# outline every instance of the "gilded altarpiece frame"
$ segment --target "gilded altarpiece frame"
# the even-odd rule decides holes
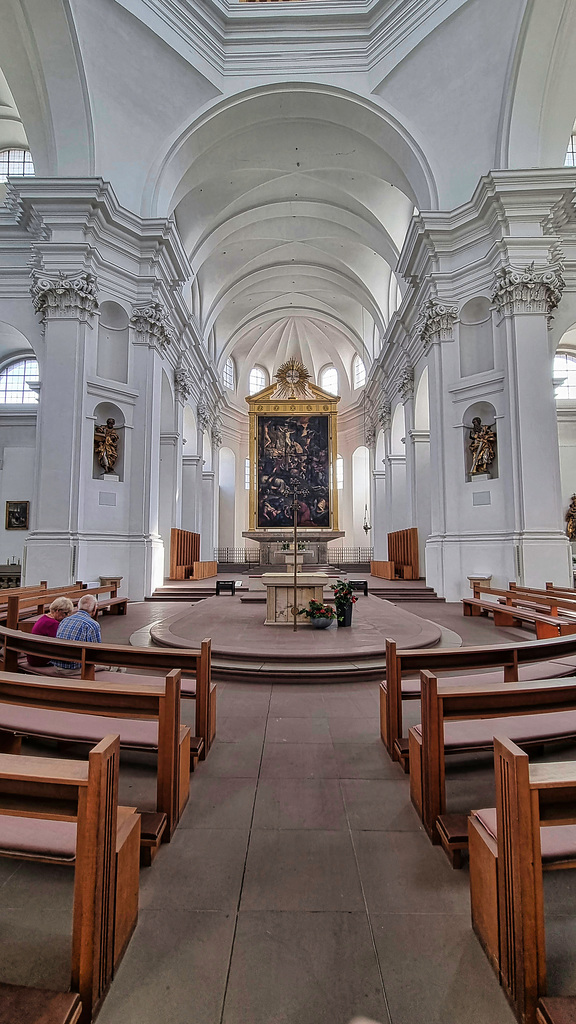
[[[304,397],[275,397],[279,385],[274,384],[245,399],[249,406],[250,467],[249,519],[251,530],[285,531],[293,525],[292,500],[296,486],[299,504],[298,527],[300,531],[338,531],[338,498],[336,482],[337,434],[337,405],[340,399],[324,391],[312,383],[308,383]]]

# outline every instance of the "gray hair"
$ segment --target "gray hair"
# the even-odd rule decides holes
[[[74,605],[70,598],[63,596],[57,598],[50,604],[49,609],[50,613],[59,612],[64,612],[66,616],[70,615],[74,609]]]
[[[86,594],[79,599],[78,604],[78,610],[85,610],[92,615],[98,605],[98,600],[94,595],[90,594]]]

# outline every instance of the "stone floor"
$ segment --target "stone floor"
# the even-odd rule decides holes
[[[512,1024],[514,1018],[470,926],[467,870],[453,871],[441,851],[431,846],[410,803],[407,777],[389,759],[378,736],[378,696],[376,684],[306,686],[225,683],[218,688],[218,740],[191,780],[191,799],[171,844],[163,847],[153,867],[142,871],[139,924],[98,1020],[100,1024],[345,1024],[358,1015],[386,1024]],[[70,874],[66,869],[0,861],[0,979],[30,984],[66,985],[71,896]],[[550,985],[552,993],[576,991],[575,872],[557,872],[547,878]],[[489,758],[451,765],[448,781],[450,809],[493,803],[493,784]],[[131,759],[122,770],[121,795],[123,801],[151,807],[156,776],[150,763]],[[106,638],[121,640],[146,622],[160,618],[165,604],[132,605],[126,619],[105,619]],[[454,607],[437,604],[421,613],[452,630],[458,620]],[[493,642],[499,634],[491,623],[473,621],[474,642]],[[418,703],[408,704],[408,722],[418,720]],[[185,703],[182,717],[193,723],[193,706]],[[565,747],[551,759],[569,757]]]

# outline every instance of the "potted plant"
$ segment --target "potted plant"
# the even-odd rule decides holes
[[[352,606],[357,600],[349,583],[339,579],[335,584],[331,585],[335,598],[336,613],[338,621],[338,626],[350,626],[352,617]]]
[[[329,627],[336,616],[335,608],[318,601],[310,600],[308,608],[300,609],[298,614],[302,614],[306,616],[310,619],[312,627],[319,629]]]

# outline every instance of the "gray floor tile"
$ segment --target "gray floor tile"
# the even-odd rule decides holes
[[[184,910],[210,910],[232,912],[237,906],[244,867],[248,836],[247,830],[199,829],[176,830],[171,842],[161,848],[151,870],[141,873],[140,886],[140,908],[162,910],[169,908]]]
[[[72,931],[72,891],[69,901],[53,904],[48,913],[45,903],[36,904],[33,897],[23,913],[23,908],[10,908],[0,902],[0,982],[33,987],[43,987],[65,991],[70,987]]]
[[[339,782],[333,779],[259,779],[254,818],[254,829],[300,829],[304,828],[337,830],[348,828]]]
[[[214,912],[203,913],[171,909],[169,910],[141,910],[137,928],[98,1019],[99,1024],[217,1024],[220,1019],[234,926],[234,915]]]
[[[353,849],[348,833],[335,831],[303,830],[253,830],[251,835],[241,902],[241,910],[332,911],[358,911],[364,908]]]
[[[328,723],[333,742],[372,742],[376,740],[381,743],[379,718],[375,715],[368,717],[354,717],[347,719],[340,717],[333,717],[329,715]]]
[[[411,803],[409,795],[409,783],[398,765],[398,779],[345,779],[340,782],[343,797],[351,828],[361,830],[422,831],[421,821]]]
[[[347,1024],[353,1017],[362,1015],[385,1024],[389,1021],[383,996],[375,956],[365,915],[361,913],[266,913],[240,912],[222,1024]]]
[[[217,719],[217,737],[219,742],[237,742],[247,740],[263,742],[266,729],[267,718],[266,714],[255,713],[254,715],[238,715],[218,714]]]
[[[354,831],[353,838],[369,912],[398,914],[417,913],[456,913],[469,914],[469,889],[467,872],[453,870],[440,847],[433,847],[424,832],[392,832]]]
[[[264,748],[260,778],[338,778],[338,768],[332,743],[293,743],[289,744],[267,743]]]
[[[380,738],[369,741],[345,742],[334,742],[334,751],[338,766],[338,774],[340,778],[353,778],[376,779],[397,778],[398,765],[391,760]]]
[[[206,777],[221,777],[254,778],[258,776],[262,754],[262,743],[258,740],[244,740],[236,742],[222,742],[215,739],[207,759],[199,764],[197,770],[199,779]]]
[[[246,829],[250,827],[256,789],[256,779],[216,777],[204,776],[201,782],[194,775],[191,779],[190,798],[179,825],[179,829],[227,829]]]
[[[266,743],[331,743],[331,736],[327,720],[322,717],[305,718],[289,717],[275,717],[269,716],[266,732]]]
[[[269,712],[271,716],[308,718],[325,716],[327,712],[325,702],[322,694],[311,694],[307,692],[299,693],[277,693],[275,686],[271,699]]]
[[[514,1016],[483,951],[471,929],[468,914],[374,914],[371,918],[393,1024],[514,1024]]]

